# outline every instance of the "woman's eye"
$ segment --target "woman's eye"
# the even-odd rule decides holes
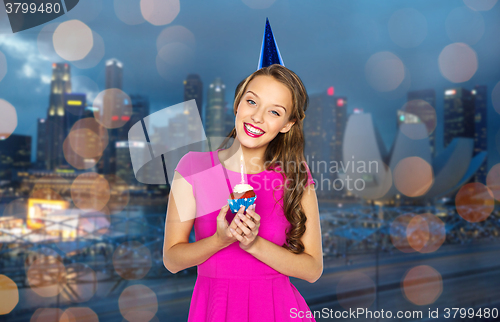
[[[277,111],[273,110],[272,112],[277,113],[274,115],[280,116],[280,115]]]
[[[247,102],[251,102],[256,103],[252,100],[247,100]],[[251,103],[251,105],[252,105],[252,104]]]

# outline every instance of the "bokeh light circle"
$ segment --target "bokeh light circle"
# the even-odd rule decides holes
[[[32,290],[40,296],[45,297],[51,297],[55,296],[61,292],[66,281],[66,271],[64,266],[60,260],[53,256],[39,256],[30,266],[27,273],[27,279]]]
[[[440,219],[434,215],[429,213],[420,214],[418,215],[426,221],[429,233],[429,237],[427,241],[423,246],[423,247],[418,250],[421,253],[428,253],[436,251],[444,242],[446,238],[446,230],[444,222]]]
[[[63,141],[63,153],[66,161],[72,166],[80,170],[93,168],[99,160],[101,156],[97,156],[92,158],[85,158],[77,154],[72,148],[70,142],[69,136]]]
[[[416,251],[420,251],[425,245],[429,240],[430,235],[429,231],[429,227],[426,221],[422,216],[417,215],[412,218],[408,224],[406,233],[409,245]]]
[[[0,274],[0,315],[4,315],[8,314],[15,308],[19,301],[19,291],[16,283],[11,279],[8,276]]]
[[[18,123],[18,119],[17,114],[15,107],[5,100],[0,98],[0,140],[6,139],[13,133],[16,128]]]
[[[270,7],[275,1],[276,0],[242,0],[242,2],[250,8],[253,9],[265,9]]]
[[[82,263],[73,263],[66,266],[66,284],[72,288],[71,297],[72,301],[77,302],[85,302],[89,300],[93,297],[96,292],[97,288],[97,279],[96,274],[94,270],[88,266]]]
[[[171,26],[163,29],[157,38],[156,45],[157,43],[157,49],[158,53],[165,45],[172,43],[183,43],[189,47],[193,50],[195,50],[196,44],[195,36],[190,30],[183,26],[177,25]]]
[[[129,241],[123,243],[117,247],[113,255],[113,264],[116,272],[123,278],[127,280],[133,280],[142,279],[149,271],[152,265],[152,259],[150,250],[147,247],[136,241]]]
[[[342,276],[337,285],[336,290],[337,298],[339,303],[344,309],[348,310],[350,309],[355,310],[358,308],[367,308],[371,306],[375,300],[376,286],[372,279],[365,274],[360,272],[351,272]]]
[[[415,9],[411,8],[404,8],[393,13],[389,20],[388,24],[389,34],[393,42],[404,48],[411,48],[416,47],[421,44],[427,35],[427,22],[425,16]]]
[[[8,69],[7,65],[7,61],[5,56],[0,50],[0,82],[4,78],[6,74]]]
[[[459,83],[467,81],[476,73],[478,66],[477,56],[474,50],[464,43],[454,43],[445,47],[441,52],[438,59],[439,67],[441,73],[445,78],[454,83]]]
[[[470,8],[474,10],[481,11],[487,11],[493,8],[497,2],[499,0],[463,0],[464,4],[468,6]]]
[[[87,172],[89,173],[84,173],[77,176],[71,185],[71,196],[75,205],[76,206],[81,209],[88,210],[101,210],[108,203],[110,196],[110,188],[108,183],[104,176],[93,172]]]
[[[456,210],[461,217],[469,222],[480,222],[486,220],[493,211],[495,202],[492,191],[488,187],[481,183],[477,182],[468,183],[461,187],[457,194],[456,193],[455,202]]]
[[[78,20],[70,20],[61,23],[54,32],[53,39],[54,48],[57,54],[64,59],[70,61],[82,60],[91,50],[93,46],[93,39],[92,30],[84,23]]]
[[[487,186],[493,194],[494,198],[498,201],[500,201],[500,163],[498,163],[491,168],[487,174],[486,183]]]
[[[68,136],[72,150],[82,157],[85,158],[101,157],[105,148],[107,147],[109,139],[107,129],[98,123],[93,117],[78,120],[72,127]]]
[[[498,82],[493,89],[491,95],[493,106],[496,111],[496,112],[500,114],[500,82]]]
[[[429,136],[435,130],[437,123],[437,117],[435,109],[426,101],[421,99],[409,100],[403,107],[402,110],[408,113],[415,115],[419,118],[421,122],[425,124],[427,131],[425,137],[421,132],[413,131],[411,127],[401,127],[402,133],[412,139],[417,140],[422,139]]]
[[[156,314],[158,310],[158,302],[156,294],[151,289],[144,285],[140,284],[136,284],[126,288],[121,294],[118,301],[120,311],[123,317],[129,322],[150,321]]]
[[[423,159],[419,157],[408,157],[399,161],[393,172],[394,182],[397,189],[403,194],[409,197],[416,197],[424,195],[432,185],[434,180],[433,171],[431,165]]]
[[[57,322],[99,322],[99,319],[96,313],[91,309],[87,307],[71,307],[66,309]]]
[[[105,54],[105,46],[103,38],[96,32],[92,30],[93,45],[90,51],[83,59],[72,62],[72,65],[80,69],[87,69],[95,67],[99,63],[100,63],[103,58]]]
[[[406,299],[416,305],[428,305],[434,303],[441,294],[443,290],[443,286],[441,274],[433,268],[427,265],[422,265],[411,268],[405,275],[402,282],[402,290]]]
[[[392,243],[396,248],[402,252],[407,253],[411,253],[416,251],[410,246],[408,241],[407,234],[407,228],[412,219],[415,215],[411,213],[406,213],[396,217],[391,223],[390,230],[390,238]]]
[[[120,20],[125,23],[129,25],[137,25],[145,22],[145,20],[141,13],[140,1],[136,0],[114,0],[114,9],[115,13]]]
[[[392,91],[398,87],[403,81],[405,77],[405,70],[403,62],[394,54],[390,52],[379,52],[372,55],[368,60],[365,66],[365,72],[368,83],[376,90],[382,92]]]
[[[459,43],[465,43],[471,45],[476,44],[482,37],[485,31],[485,25],[484,20],[481,14],[466,7],[460,7],[452,10],[446,19],[445,25],[448,36],[452,42]]]
[[[132,105],[130,97],[123,91],[117,88],[110,88],[112,89],[107,89],[99,93],[93,103],[94,111],[94,119],[106,128],[111,129],[122,127],[122,126],[129,121],[132,114]]]
[[[105,176],[110,186],[110,198],[107,204],[107,208],[109,209],[110,214],[117,214],[121,212],[129,203],[130,199],[130,193],[128,184],[122,179],[119,176],[110,174]]]
[[[180,0],[141,0],[140,3],[141,12],[145,20],[156,26],[165,25],[170,23],[176,18],[180,11]]]

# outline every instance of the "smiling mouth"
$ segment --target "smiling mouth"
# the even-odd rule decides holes
[[[254,136],[259,136],[265,133],[265,132],[254,127],[247,123],[244,123],[245,130],[251,134],[256,135]]]

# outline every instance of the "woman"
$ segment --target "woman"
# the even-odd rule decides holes
[[[312,318],[301,318],[309,309],[304,299],[289,280],[289,275],[313,283],[321,276],[323,268],[321,233],[317,199],[312,179],[304,157],[303,121],[308,102],[308,97],[305,87],[297,75],[283,66],[275,64],[256,71],[240,83],[236,89],[234,103],[235,127],[216,152],[190,152],[183,157],[176,168],[167,211],[164,248],[164,264],[172,274],[197,264],[198,273],[190,308],[188,321],[316,321]],[[206,212],[204,206],[217,199],[221,206],[231,191],[222,189],[222,202],[218,195],[224,184],[220,185],[218,180],[226,175],[227,182],[237,182],[240,176],[240,159],[243,154],[248,183],[253,186],[257,198],[255,204],[245,210],[243,206],[235,216],[225,204],[220,211]],[[194,223],[197,242],[189,243],[189,235]],[[235,139],[228,149],[220,150],[231,138]],[[203,192],[208,192],[208,197],[203,197]],[[175,206],[182,203],[182,207]]]

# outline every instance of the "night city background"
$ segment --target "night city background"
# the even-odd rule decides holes
[[[166,209],[172,172],[180,157],[190,150],[214,150],[234,126],[233,101],[237,84],[257,69],[267,17],[285,66],[295,72],[305,84],[310,100],[304,121],[305,155],[316,183],[323,239],[324,271],[320,280],[313,284],[290,278],[313,311],[327,308],[338,311],[360,308],[390,311],[423,312],[423,317],[405,316],[399,320],[447,320],[445,308],[466,308],[452,320],[493,321],[498,316],[500,253],[500,5],[494,0],[395,1],[345,0],[312,3],[287,0],[190,1],[166,0],[83,0],[64,15],[33,28],[14,33],[5,10],[0,4],[0,321],[186,321],[197,272],[195,266],[173,275],[164,267],[162,257]],[[379,164],[375,172],[349,168],[332,172],[331,165],[350,162]],[[148,132],[147,142],[134,139],[129,133],[135,123]],[[135,156],[163,151],[154,166]],[[362,189],[346,189],[347,178],[363,183]],[[195,124],[200,124],[209,142],[200,143]],[[190,110],[184,102],[195,100],[196,108]],[[438,309],[438,316],[428,317],[428,311]],[[363,320],[390,320],[383,317]],[[316,315],[316,320],[332,320]],[[193,230],[189,241],[196,241]]]

